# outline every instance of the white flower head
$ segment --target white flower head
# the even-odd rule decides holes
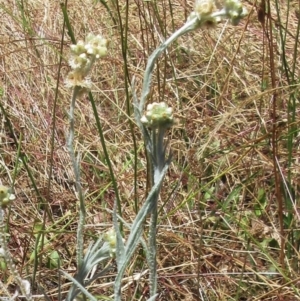
[[[69,73],[66,80],[66,86],[72,88],[77,87],[81,87],[82,94],[91,89],[91,82],[88,76],[94,64],[95,60],[106,55],[107,53],[108,40],[104,39],[101,35],[95,35],[91,33],[86,36],[85,41],[80,41],[75,45],[71,45],[71,56],[69,60],[69,64],[72,69]]]
[[[29,295],[31,294],[31,290],[30,292],[31,287],[30,282],[26,280],[22,279],[21,281],[24,289],[25,289],[26,294]]]
[[[74,70],[70,72],[69,73],[66,80],[66,86],[70,88],[73,88],[78,86],[90,90],[92,86],[92,82],[91,82],[90,78],[86,77],[80,70]]]
[[[171,127],[174,121],[173,118],[173,112],[172,108],[167,106],[166,102],[162,102],[160,103],[155,102],[147,105],[147,110],[144,116],[141,118],[141,122],[150,128],[154,129],[155,128],[164,127],[162,128],[167,128]]]
[[[97,35],[89,34],[86,39],[85,50],[86,48],[87,53],[96,57],[97,59],[106,55],[107,53],[108,40],[104,39],[101,35]]]
[[[195,29],[204,26],[212,27],[216,25],[216,24],[220,22],[220,17],[215,14],[217,11],[217,6],[216,8],[215,0],[195,0],[194,10],[190,15],[188,19],[189,20],[196,18],[199,20],[194,24],[193,29]]]
[[[3,209],[10,205],[13,200],[15,200],[15,195],[11,193],[10,188],[6,187],[7,186],[0,185],[0,207]]]
[[[237,25],[238,24],[240,20],[248,14],[247,10],[243,6],[239,0],[226,0],[225,2],[225,6],[224,8],[228,17],[230,18],[233,25]]]
[[[110,256],[113,257],[115,256],[116,250],[117,240],[115,230],[112,228],[106,232],[103,237],[103,240],[108,243],[110,250]]]
[[[89,58],[87,57],[86,53],[83,53],[79,55],[73,55],[69,60],[69,64],[72,69],[82,69],[86,68],[86,67],[90,62]]]
[[[213,0],[196,0],[195,2],[195,6],[194,11],[199,14],[199,15],[201,18],[204,17],[211,15],[216,9],[215,1]]]
[[[2,248],[0,248],[0,257],[4,257],[5,259],[5,250]]]
[[[76,45],[72,45],[70,46],[71,50],[72,53],[76,55],[79,55],[85,52],[85,44],[84,42],[80,40],[81,41],[78,41]]]

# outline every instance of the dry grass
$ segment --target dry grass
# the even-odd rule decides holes
[[[257,17],[257,8],[250,3],[244,2],[251,14],[237,28],[223,23],[216,28],[200,30],[181,37],[161,59],[156,70],[150,101],[167,101],[176,111],[177,123],[170,135],[170,142],[173,153],[173,162],[164,184],[158,234],[159,300],[237,300],[242,301],[277,300],[299,300],[299,237],[297,216],[284,233],[292,254],[285,253],[284,266],[280,261],[280,224],[278,210],[272,141],[275,119],[278,144],[278,157],[280,169],[286,178],[291,175],[289,184],[294,198],[299,198],[299,176],[298,139],[296,135],[288,148],[287,141],[291,125],[297,130],[299,123],[298,102],[294,109],[296,120],[293,126],[289,122],[289,96],[299,88],[291,88],[283,71],[280,53],[278,26],[285,26],[286,8],[281,3],[281,24],[276,23],[276,4],[272,1],[274,60],[276,70],[270,67],[270,53],[267,38]],[[1,164],[0,173],[3,184],[11,185],[13,177],[17,199],[11,208],[9,219],[10,246],[17,266],[24,276],[32,277],[34,251],[38,226],[45,223],[50,244],[40,252],[34,292],[39,295],[41,286],[54,300],[58,300],[58,270],[49,268],[48,260],[51,250],[57,250],[61,257],[61,268],[70,273],[75,273],[74,257],[77,220],[77,210],[73,174],[65,144],[68,130],[68,110],[71,92],[64,85],[64,79],[69,69],[65,58],[58,76],[63,19],[58,1],[1,1],[0,47],[2,104],[8,114],[40,195],[34,189],[27,172],[17,156],[17,148],[3,115],[1,115]],[[115,25],[102,4],[91,0],[83,1],[72,0],[68,4],[69,16],[77,39],[83,39],[88,32],[100,33],[110,39],[110,55],[95,68],[92,77],[94,85],[93,92],[103,126],[107,145],[117,179],[122,201],[123,216],[129,223],[134,219],[133,170],[133,144],[126,112],[124,77],[119,25]],[[96,128],[92,110],[87,97],[77,102],[75,150],[81,153],[82,183],[86,194],[87,213],[86,240],[90,241],[111,227],[111,216],[106,209],[113,209],[114,194]],[[192,1],[172,1],[172,12],[167,1],[152,2],[135,0],[129,2],[128,47],[128,65],[130,80],[135,76],[136,88],[140,91],[146,60],[161,40],[183,24],[193,5]],[[124,300],[146,300],[148,287],[143,254],[139,252],[128,269],[128,277],[124,282]],[[298,21],[296,14],[299,4],[291,0],[285,49],[287,62],[292,62]],[[135,128],[138,147],[138,196],[141,203],[146,193],[146,162],[139,132]],[[114,274],[114,269],[109,276],[102,279],[90,289],[95,295],[112,295]],[[259,216],[254,214],[261,191],[265,193],[266,206]],[[70,39],[65,36],[62,57],[68,58]],[[275,91],[277,95],[276,116],[273,116],[272,102]],[[119,4],[124,23],[126,6],[123,0]],[[276,75],[276,89],[272,89],[271,72]],[[299,82],[300,66],[296,65],[295,80]],[[116,20],[118,20],[116,8],[108,1]],[[9,271],[1,270],[1,280],[9,276]],[[280,181],[284,200],[288,199],[282,181]],[[62,292],[68,291],[68,283],[62,283]],[[24,17],[18,4],[24,3]],[[289,152],[294,159],[288,164]]]

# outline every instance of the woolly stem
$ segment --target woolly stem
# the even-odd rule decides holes
[[[75,177],[75,185],[77,193],[77,196],[79,200],[79,219],[77,231],[77,265],[79,270],[81,266],[83,258],[84,226],[86,213],[85,210],[84,195],[82,189],[80,180],[80,176],[79,159],[76,159],[73,144],[75,128],[74,123],[74,114],[76,99],[80,91],[80,87],[76,86],[73,91],[69,113],[69,135],[67,141],[67,146],[72,163],[74,173]]]

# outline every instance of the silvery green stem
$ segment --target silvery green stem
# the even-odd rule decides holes
[[[182,27],[175,32],[155,50],[148,59],[148,60],[144,75],[143,82],[141,97],[138,108],[140,112],[143,112],[146,101],[150,91],[151,82],[151,78],[155,63],[162,52],[166,50],[169,45],[182,35],[187,33],[200,27],[204,20],[201,20],[201,16],[195,15],[189,19]],[[215,12],[211,14],[210,18],[227,17],[227,12],[224,8],[219,11]]]
[[[62,270],[61,271],[65,276],[68,280],[72,281],[76,287],[92,301],[97,301],[97,299],[91,294],[87,291],[83,285],[74,278],[72,277]],[[74,298],[70,299],[72,301],[75,299],[72,299]]]
[[[158,191],[157,194],[155,198],[155,200],[153,200],[153,210],[151,214],[150,224],[149,231],[149,275],[150,293],[150,297],[154,296],[156,294],[157,288],[157,267],[156,258],[157,248],[156,244],[157,224],[157,204],[159,193]]]
[[[72,163],[74,173],[75,177],[75,185],[78,196],[79,202],[79,219],[77,231],[77,263],[79,270],[82,264],[83,252],[83,243],[84,241],[83,236],[83,232],[85,221],[85,211],[84,196],[81,185],[80,180],[80,170],[78,160],[76,160],[73,144],[75,127],[74,124],[74,114],[76,99],[80,90],[80,87],[76,86],[73,91],[70,108],[69,115],[69,135],[67,141],[67,146],[70,156]]]
[[[146,68],[144,75],[142,91],[141,97],[139,105],[139,112],[143,112],[146,100],[148,95],[150,91],[151,82],[151,78],[154,66],[156,61],[162,52],[165,51],[168,46],[179,37],[184,34],[194,29],[196,24],[198,23],[198,19],[197,18],[193,18],[187,22],[178,30],[174,33],[164,42],[154,51],[148,59],[147,65]]]
[[[76,296],[80,293],[84,287],[90,283],[98,277],[103,274],[108,270],[105,269],[103,270],[95,276],[87,281],[87,278],[90,272],[95,266],[101,262],[108,260],[110,257],[111,248],[108,242],[104,242],[101,236],[95,243],[91,243],[87,249],[80,268],[72,279],[73,284],[69,291],[65,301],[73,301]]]
[[[149,233],[149,268],[150,296],[154,301],[157,289],[157,279],[156,256],[157,249],[156,244],[157,222],[157,203],[161,185],[164,175],[162,172],[167,165],[168,165],[165,158],[165,147],[163,141],[166,128],[164,127],[158,127],[157,132],[155,128],[152,131],[152,137],[148,137],[148,131],[143,127],[139,121],[139,117],[138,120],[139,124],[142,129],[147,147],[147,152],[151,154],[149,157],[153,158],[150,170],[154,173],[151,175],[152,183],[154,187],[159,183],[159,188],[152,197],[152,206]],[[147,97],[150,91],[152,73],[156,61],[162,52],[174,41],[180,36],[192,30],[197,26],[199,19],[195,17],[185,23],[185,25],[178,30],[155,50],[149,58],[144,75],[143,85],[141,98],[138,107],[136,103],[136,116],[142,115]]]
[[[135,114],[138,126],[140,127],[144,137],[147,153],[152,162],[151,171],[151,178],[153,187],[158,186],[158,188],[153,195],[151,202],[151,217],[149,233],[149,252],[150,286],[150,295],[151,299],[155,300],[157,285],[156,256],[157,208],[157,203],[162,181],[164,177],[162,171],[166,169],[170,161],[165,159],[166,147],[163,142],[165,132],[167,128],[159,125],[157,116],[163,106],[151,112],[155,105],[148,105],[147,109],[147,113],[143,115],[145,104],[150,91],[152,73],[156,62],[160,55],[166,50],[168,46],[180,36],[201,26],[208,21],[218,22],[220,18],[225,17],[231,18],[232,24],[236,25],[240,19],[244,16],[245,12],[236,2],[228,2],[226,8],[220,10],[209,15],[200,15],[199,11],[191,14],[187,22],[178,30],[174,33],[155,50],[151,55],[148,60],[144,76],[141,97],[139,101],[134,93]],[[119,294],[115,301],[120,301],[120,286],[115,286],[115,291]],[[153,134],[149,136],[149,127]],[[171,115],[171,112],[167,112],[167,116]],[[121,279],[118,280],[118,284],[121,280]]]
[[[157,134],[156,130],[153,130],[151,134],[152,141],[151,142],[152,147],[147,151],[150,152],[150,159],[149,161],[151,165],[150,171],[151,175],[151,185],[154,185],[155,181],[155,177],[158,176],[157,170],[156,165],[157,167],[157,154],[156,152]]]
[[[160,128],[158,128],[157,138],[155,151],[156,153],[156,155],[157,165],[155,169],[156,169],[158,173],[162,173],[161,172],[165,164],[165,146],[163,142],[166,130],[166,128],[162,127]],[[155,183],[155,179],[154,177],[154,181]]]
[[[131,227],[131,230],[124,249],[117,258],[118,273],[115,279],[114,290],[114,301],[121,301],[121,284],[124,273],[128,263],[137,247],[140,241],[143,232],[144,222],[146,217],[153,211],[153,206],[157,204],[155,201],[159,193],[162,182],[169,165],[169,161],[167,161],[156,183],[153,185],[145,202],[139,211]],[[117,244],[117,253],[119,247]]]
[[[20,275],[14,263],[7,245],[6,236],[5,226],[4,221],[4,210],[0,208],[0,242],[2,250],[1,255],[4,255],[4,259],[14,279],[18,285],[23,295],[26,299],[26,300],[31,301],[33,300],[30,292],[27,287],[26,289],[25,283],[28,280],[23,280]],[[28,284],[29,286],[29,281]]]
[[[153,295],[155,296],[150,297],[147,301],[155,301],[156,298],[158,294]]]
[[[150,297],[155,296],[157,289],[157,267],[156,258],[157,248],[156,244],[157,224],[158,211],[157,210],[157,204],[160,190],[157,193],[153,199],[153,208],[151,214],[150,224],[149,231],[149,271],[150,293]],[[166,127],[160,127],[156,130],[153,130],[152,136],[154,161],[153,167],[154,171],[154,177],[153,181],[154,185],[157,184],[158,179],[160,179],[162,175],[162,171],[166,164],[165,152],[164,137],[166,131]]]

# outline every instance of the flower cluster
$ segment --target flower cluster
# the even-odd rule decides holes
[[[10,205],[13,200],[15,200],[15,195],[11,193],[9,188],[5,186],[1,185],[0,186],[0,208],[4,209],[9,205]]]
[[[72,69],[69,73],[66,82],[67,86],[72,88],[77,87],[81,87],[85,91],[90,90],[91,86],[91,80],[87,77],[95,61],[100,58],[106,55],[107,53],[108,40],[104,39],[101,35],[95,35],[90,33],[86,38],[85,42],[80,40],[76,45],[71,45],[71,56],[69,60],[69,64]]]
[[[199,21],[196,27],[200,27],[203,25],[210,25],[208,26],[214,25],[220,22],[222,18],[226,18],[230,19],[230,20],[233,25],[237,25],[241,19],[247,15],[247,10],[244,8],[239,0],[224,0],[223,5],[223,9],[218,10],[216,4],[216,0],[196,0],[194,10],[191,14],[189,20],[194,19],[192,18],[197,18]]]
[[[200,15],[202,17],[208,16],[215,12],[216,8],[215,2],[212,0],[196,0],[195,4],[195,8],[194,11]]]
[[[114,229],[112,228],[105,233],[103,237],[103,240],[108,243],[110,250],[110,256],[113,257],[115,256],[117,240],[116,242],[116,234]]]
[[[241,19],[247,15],[247,11],[238,0],[226,0],[224,9],[225,9],[227,17],[230,19],[233,25],[237,25]]]
[[[215,17],[213,14],[216,12],[217,8],[214,0],[195,0],[194,10],[189,17],[189,19],[197,18],[198,19],[198,23],[196,27],[200,27],[204,25],[209,26],[213,26],[221,21],[220,17]]]
[[[166,128],[170,128],[172,125],[174,121],[173,116],[173,112],[172,108],[167,106],[168,105],[164,102],[158,103],[154,102],[154,103],[148,105],[147,108],[146,114],[141,118],[141,122],[148,127],[152,129],[160,128],[162,127]]]

